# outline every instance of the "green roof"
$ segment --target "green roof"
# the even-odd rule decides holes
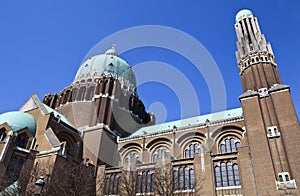
[[[246,16],[253,16],[253,14],[250,10],[246,9],[242,9],[244,10],[240,10],[236,15],[236,22],[240,19]]]
[[[20,195],[19,191],[20,193],[20,188],[21,188],[18,181],[16,181],[10,185],[4,189],[4,190],[0,192],[0,196],[4,196],[11,195],[18,196]]]
[[[107,73],[111,73],[124,78],[125,79],[129,81],[135,86],[136,84],[136,80],[133,72],[131,68],[127,62],[117,56],[117,52],[113,49],[108,49],[105,54],[100,54],[92,57],[88,59],[83,63],[81,65],[76,74],[74,81],[76,81],[88,77],[86,76],[100,75],[105,72]]]
[[[47,111],[48,113],[52,113],[53,112],[55,117],[60,116],[61,121],[62,121],[70,126],[74,127],[73,126],[64,115],[61,114],[55,110],[51,108],[45,104],[43,104],[43,105]]]
[[[33,136],[35,136],[36,128],[36,121],[34,117],[32,115],[18,111],[11,111],[13,112],[8,112],[0,115],[0,124],[2,124],[6,122],[14,132],[16,132],[23,129],[27,127]]]
[[[136,131],[131,135],[128,137],[142,136],[140,135],[158,133],[164,131],[172,129],[174,126],[178,128],[182,127],[186,127],[204,123],[208,120],[211,121],[209,122],[223,120],[232,118],[242,116],[243,114],[242,108],[237,108],[235,109],[227,110],[225,111],[208,114],[180,120],[168,122],[161,124],[154,125],[141,128]]]

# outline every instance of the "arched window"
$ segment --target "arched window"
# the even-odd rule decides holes
[[[113,193],[114,185],[114,175],[111,175],[110,178],[110,182],[109,193]]]
[[[114,183],[113,194],[117,194],[118,193],[118,189],[119,183],[118,185],[119,180],[119,176],[118,175],[114,175]]]
[[[222,181],[222,185],[223,187],[227,187],[228,186],[227,175],[226,167],[225,163],[221,163],[221,171]]]
[[[28,139],[28,136],[24,133],[20,135],[19,135],[16,140],[16,146],[23,148],[26,148]]]
[[[289,179],[289,175],[286,174],[285,177],[286,181],[287,181],[291,180]]]
[[[175,184],[173,184],[175,192],[177,189],[178,191],[178,172],[176,169],[173,173],[173,179],[174,177],[173,183]]]
[[[119,192],[120,181],[120,177],[119,173],[113,173],[108,175],[107,175],[105,179],[105,187],[104,191],[105,195],[118,194]]]
[[[167,155],[167,151],[164,147],[160,147],[162,148],[157,149],[155,153],[153,154],[152,159],[153,162],[156,163],[157,159],[160,159]]]
[[[154,192],[155,182],[155,173],[152,173],[151,176],[151,192]]]
[[[221,187],[222,186],[221,181],[221,177],[220,168],[221,167],[217,166],[215,168],[215,173],[216,187]]]
[[[133,151],[133,152],[128,153],[126,157],[124,159],[124,163],[128,164],[129,163],[133,163],[138,161],[139,160],[139,156],[137,152]]]
[[[199,152],[199,144],[197,143],[192,142],[194,143],[189,144],[185,150],[184,151],[184,157],[187,158],[194,158],[195,154],[198,154]]]
[[[110,179],[108,176],[105,181],[105,194],[108,195],[109,193],[109,191]]]
[[[240,142],[238,140],[236,143],[236,148],[240,147]]]
[[[157,154],[157,158],[160,158],[158,159],[162,158],[162,150],[160,149],[158,149]]]
[[[74,102],[76,100],[77,92],[78,91],[75,87],[72,91],[72,101]]]
[[[234,137],[228,137],[224,139],[223,140],[220,144],[220,152],[221,154],[228,153],[237,152],[238,148],[239,146],[240,148],[240,140]]]
[[[142,193],[145,193],[146,191],[146,182],[147,184],[146,177],[147,173],[144,171],[142,173]]]
[[[194,148],[195,154],[198,154],[199,152],[199,144],[197,142],[195,145],[194,143]]]
[[[216,187],[223,187],[234,186],[238,186],[241,184],[240,181],[239,175],[238,166],[235,162],[233,165],[232,161],[228,161],[226,162],[221,162],[218,166],[217,164],[214,168],[215,177]]]
[[[127,164],[129,163],[129,158],[127,158],[129,157],[125,158],[124,163]]]
[[[85,94],[86,88],[85,87],[81,87],[78,94],[77,100],[80,101],[84,101]]]
[[[62,104],[64,104],[68,102],[68,98],[69,96],[70,90],[67,90],[64,94],[63,92],[63,97],[62,95],[63,99]]]
[[[232,137],[230,140],[231,150],[232,152],[236,152],[237,151],[236,148],[235,141]]]
[[[279,175],[279,181],[282,182],[283,182],[283,178],[282,175]]]
[[[225,146],[226,145],[222,144],[221,143],[220,148],[222,154],[225,153]]]
[[[183,184],[185,184],[184,188],[185,190],[189,189],[189,168],[187,167],[185,167],[184,172],[184,179],[185,183]]]
[[[194,187],[194,169],[189,165],[182,165],[173,169],[173,182],[174,190],[186,190],[193,189]]]
[[[147,184],[146,188],[146,192],[150,192],[151,182],[151,177],[150,170],[148,170],[147,173],[147,181],[146,186]]]
[[[144,171],[140,171],[137,177],[137,183],[136,188],[137,188],[136,192],[139,193],[145,193],[152,192],[154,191],[155,175],[151,170],[146,170]]]
[[[141,193],[141,188],[142,180],[142,176],[139,174],[137,177],[137,193]]]
[[[189,153],[190,152],[189,149],[186,149],[185,152],[185,158],[190,158]]]
[[[91,101],[94,95],[94,88],[96,87],[92,86],[88,88],[86,96],[86,100]]]
[[[194,156],[194,145],[192,144],[188,147],[190,148],[190,153],[192,159]]]
[[[234,177],[235,185],[238,185],[236,186],[240,185],[240,181],[239,174],[238,165],[236,164],[233,165]]]
[[[227,167],[228,181],[229,186],[234,186],[234,179],[232,167],[231,163],[227,163]]]
[[[190,188],[193,189],[194,189],[194,170],[192,169],[190,169]]]
[[[157,155],[155,153],[153,156],[153,162],[156,163],[157,159]]]
[[[179,176],[179,190],[183,190],[184,188],[184,171],[182,167],[179,169],[179,174],[178,172]]]
[[[226,152],[231,152],[229,140],[227,138],[225,141]]]

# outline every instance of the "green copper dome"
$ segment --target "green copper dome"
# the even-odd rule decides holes
[[[250,10],[246,9],[242,9],[244,10],[240,10],[236,15],[236,22],[240,19],[245,16],[253,16],[253,14]]]
[[[36,128],[36,121],[32,115],[25,113],[17,111],[12,111],[14,112],[8,112],[0,115],[0,124],[2,124],[6,122],[10,127],[13,132],[16,132],[27,127],[33,136],[35,136]]]
[[[99,75],[99,76],[104,73],[110,73],[116,76],[121,77],[122,77],[127,80],[136,87],[136,83],[135,76],[130,66],[127,62],[120,58],[119,58],[117,53],[114,48],[113,48],[106,51],[105,54],[102,54],[94,56],[86,60],[80,67],[75,77],[74,81],[77,81],[85,78],[91,76]]]

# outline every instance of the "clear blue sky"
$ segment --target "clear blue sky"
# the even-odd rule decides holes
[[[300,63],[298,59],[300,55],[300,2],[296,0],[286,1],[282,0],[262,1],[255,0],[249,1],[195,1],[154,0],[150,1],[135,0],[127,1],[99,1],[50,0],[6,1],[2,0],[0,4],[0,57],[1,73],[0,82],[1,86],[0,107],[0,113],[13,110],[18,110],[33,93],[37,93],[41,99],[48,93],[57,93],[72,82],[77,70],[88,51],[101,40],[111,34],[126,28],[142,25],[162,25],[172,27],[188,33],[204,45],[216,62],[222,74],[226,89],[228,109],[240,107],[238,97],[242,92],[235,56],[236,46],[236,37],[234,29],[235,15],[240,9],[247,8],[253,11],[254,15],[258,17],[261,29],[273,48],[283,83],[291,86],[291,92],[298,114],[300,113]],[[194,74],[194,69],[190,62],[173,52],[156,48],[147,47],[132,50],[120,55],[124,59],[132,66],[141,62],[156,61],[167,63],[176,66],[191,82],[198,95],[201,114],[207,113],[211,111],[210,95],[206,84],[201,75]],[[147,108],[154,102],[161,102],[167,110],[167,121],[181,119],[179,103],[174,92],[166,87],[155,83],[142,85],[139,89],[139,93]]]

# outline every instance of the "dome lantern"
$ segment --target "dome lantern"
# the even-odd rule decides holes
[[[253,15],[252,11],[251,11],[247,9],[242,9],[244,10],[240,10],[236,15],[236,22],[240,20],[242,18],[246,16],[253,16]]]
[[[136,81],[135,76],[131,67],[126,61],[119,57],[118,58],[118,54],[115,49],[115,45],[112,45],[112,48],[107,50],[104,54],[99,54],[92,57],[91,57],[83,62],[78,70],[73,83],[87,78],[88,77],[94,76],[99,77],[103,74],[105,73],[109,73],[117,77],[120,77],[128,81],[135,87],[136,85]]]

